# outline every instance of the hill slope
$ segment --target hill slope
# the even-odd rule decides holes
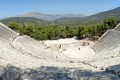
[[[45,24],[46,22],[42,20],[36,18],[28,17],[10,17],[12,18],[8,18],[0,20],[2,22],[5,24],[9,23],[10,22],[25,23],[28,23],[29,22],[37,24]]]
[[[80,18],[85,16],[82,14],[46,14],[35,12],[31,12],[33,13],[22,14],[24,15],[20,15],[17,17],[31,17],[39,19],[46,21],[50,20],[49,21],[55,20],[60,18],[71,17],[79,17]]]
[[[53,21],[57,24],[67,24],[65,23],[70,24],[91,24],[98,23],[102,21],[103,21],[103,20],[105,16],[109,17],[113,16],[114,17],[118,20],[120,20],[120,7],[107,11],[101,12],[90,16],[82,17],[84,18],[79,18],[75,17],[71,18],[67,17],[69,18],[63,18],[55,20]]]
[[[18,22],[22,23],[31,22],[37,24],[35,23],[40,24],[51,24],[66,25],[70,25],[77,26],[83,24],[89,25],[92,24],[98,23],[102,21],[103,21],[103,20],[105,16],[109,17],[112,16],[116,18],[116,19],[120,21],[120,7],[107,11],[101,12],[96,14],[84,17],[79,14],[73,15],[75,14],[64,14],[52,15],[39,13],[33,12],[35,13],[27,13],[27,14],[16,17],[13,17],[0,20],[4,23],[13,22]]]

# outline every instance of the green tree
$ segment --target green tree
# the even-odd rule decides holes
[[[80,26],[78,30],[78,38],[80,39],[85,38],[89,35],[88,28],[87,26]]]
[[[112,29],[116,26],[117,22],[116,18],[114,17],[105,17],[104,22],[103,20],[104,26],[107,25],[111,28],[109,29]]]
[[[19,30],[18,25],[18,24],[14,22],[10,22],[9,24],[8,22],[8,26],[12,29],[16,31],[17,31]]]

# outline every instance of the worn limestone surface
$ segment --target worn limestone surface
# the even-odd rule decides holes
[[[23,36],[19,36],[19,34],[10,29],[6,26],[4,24],[0,23],[0,80],[120,80],[119,75],[120,77],[120,57],[119,53],[120,51],[119,44],[120,44],[118,40],[120,36],[119,31],[119,25],[113,30],[109,31],[102,36],[98,41],[98,42],[93,45],[88,47],[93,50],[95,51],[92,51],[96,54],[92,55],[92,57],[88,57],[87,55],[82,58],[77,56],[78,53],[74,54],[70,53],[72,48],[73,48],[74,52],[78,50],[79,53],[79,46],[75,47],[74,47],[73,46],[68,48],[69,49],[64,51],[62,48],[62,53],[61,55],[57,46],[56,48],[58,49],[52,49],[37,41],[28,36],[24,35]],[[85,49],[81,51],[84,53]],[[112,36],[114,36],[114,39],[112,39]],[[85,47],[83,45],[81,49]],[[78,58],[72,58],[73,56]],[[81,53],[78,55],[82,55]],[[110,39],[110,41],[107,40]],[[72,43],[69,44],[72,45]]]

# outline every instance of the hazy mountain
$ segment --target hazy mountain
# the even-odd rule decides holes
[[[70,17],[80,17],[80,18],[85,16],[82,14],[54,14],[56,15],[50,14],[46,14],[35,12],[31,12],[33,13],[29,13],[17,16],[18,17],[30,17],[37,18],[42,20],[46,20],[44,21],[49,20],[51,21],[54,20],[61,18]]]
[[[45,24],[46,22],[42,20],[36,18],[28,17],[10,17],[12,18],[7,18],[0,20],[2,22],[5,24],[9,23],[10,22],[25,23],[28,23],[29,22],[37,24]]]
[[[54,23],[59,24],[67,24],[65,23],[73,25],[71,24],[78,24],[76,25],[83,24],[89,24],[87,25],[91,24],[98,23],[102,21],[103,21],[104,17],[106,16],[107,17],[111,17],[112,16],[116,18],[118,20],[120,20],[120,7],[116,8],[111,10],[105,11],[92,15],[81,18],[75,17],[69,18],[71,17],[56,19],[58,20],[54,20]]]
[[[113,16],[120,21],[120,7],[110,10],[102,12],[92,15],[84,17],[82,16],[84,15],[78,14],[64,14],[52,15],[39,13],[33,12],[35,13],[28,13],[24,15],[22,15],[18,17],[13,17],[0,20],[3,22],[7,22],[5,23],[10,22],[14,22],[12,21],[19,22],[23,22],[21,23],[30,22],[36,23],[40,24],[38,23],[43,24],[41,23],[48,24],[54,24],[65,25],[63,24],[67,25],[65,24],[69,25],[73,25],[77,26],[82,24],[86,24],[88,25],[101,22],[102,20],[103,22],[104,17],[107,16]],[[54,20],[52,21],[47,21],[48,20]],[[45,19],[46,21],[44,21]]]

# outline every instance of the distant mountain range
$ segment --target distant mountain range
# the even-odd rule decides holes
[[[43,24],[47,22],[44,21],[36,18],[30,17],[13,17],[11,18],[6,18],[1,20],[1,23],[2,21],[5,25],[6,24],[10,22],[25,23],[28,23],[29,22],[37,24]]]
[[[107,16],[113,16],[117,19],[120,20],[120,7],[107,11],[101,12],[93,15],[87,16],[86,16],[82,14],[57,14],[53,15],[49,14],[46,14],[35,12],[25,14],[13,17],[7,18],[0,20],[0,21],[4,23],[13,22],[25,23],[30,22],[40,24],[52,24],[65,25],[63,24],[71,25],[75,25],[86,24],[90,25],[91,24],[98,23],[102,21],[103,21],[104,17]]]
[[[56,24],[77,24],[75,25],[79,24],[77,25],[82,24],[88,24],[88,25],[101,22],[102,21],[104,21],[102,20],[106,17],[104,16],[108,17],[112,17],[112,16],[116,18],[118,20],[120,20],[120,7],[110,10],[98,13],[93,15],[87,16],[80,18],[73,17],[71,18],[72,17],[62,18],[58,19],[54,21]]]
[[[69,17],[79,17],[80,18],[85,16],[82,14],[54,14],[56,15],[50,14],[46,14],[35,12],[31,12],[33,13],[29,13],[22,15],[16,16],[19,17],[31,17],[39,19],[46,21],[51,21],[62,18]]]

